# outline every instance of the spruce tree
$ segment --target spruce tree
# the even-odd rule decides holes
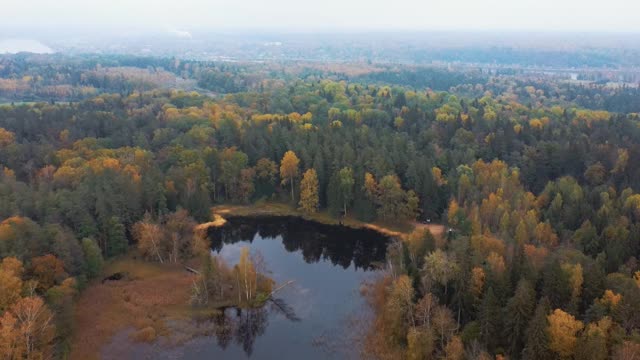
[[[544,276],[543,296],[547,297],[549,299],[551,308],[565,308],[567,304],[571,301],[571,288],[568,275],[562,268],[559,260],[555,259],[546,270]]]
[[[126,237],[124,225],[120,222],[119,218],[114,216],[108,220],[104,230],[106,239],[106,253],[108,257],[116,256],[124,253],[127,249],[128,242]]]
[[[478,317],[481,330],[480,337],[482,341],[486,345],[489,350],[494,350],[499,345],[498,341],[500,337],[499,332],[501,328],[500,319],[501,321],[500,304],[498,299],[495,295],[492,287],[489,287],[483,297],[480,307]]]
[[[553,354],[549,348],[548,322],[547,317],[550,311],[550,304],[548,298],[542,298],[537,305],[534,315],[527,328],[526,333],[525,346],[523,350],[522,357],[525,360],[536,360],[553,359]]]
[[[523,345],[523,341],[527,325],[533,314],[535,307],[535,291],[531,285],[527,280],[522,279],[518,283],[515,294],[507,303],[505,311],[505,318],[504,335],[507,342],[510,353],[514,355],[521,352]]]

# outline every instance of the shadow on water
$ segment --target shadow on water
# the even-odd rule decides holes
[[[252,254],[260,254],[271,277],[278,284],[293,283],[277,293],[277,298],[270,300],[260,308],[247,309],[227,308],[218,313],[192,320],[167,321],[170,334],[151,344],[127,344],[125,335],[112,339],[124,352],[114,352],[114,347],[102,353],[119,356],[105,358],[132,359],[208,359],[212,358],[231,359],[338,359],[353,358],[358,349],[351,340],[349,329],[351,319],[367,312],[365,302],[359,292],[362,283],[377,275],[377,266],[384,263],[388,239],[373,230],[358,230],[342,226],[324,225],[292,217],[231,218],[223,227],[212,229],[209,234],[213,252],[229,264],[237,263],[242,247],[248,246]]]
[[[252,243],[256,234],[263,239],[281,237],[283,245],[288,252],[302,251],[304,260],[308,263],[315,263],[319,261],[328,259],[334,265],[338,265],[346,269],[353,264],[355,269],[372,270],[376,264],[384,261],[388,242],[386,237],[373,230],[367,229],[353,229],[345,226],[320,224],[295,217],[259,217],[255,218],[229,218],[225,226],[212,229],[209,234],[213,250],[219,253],[226,244],[231,244],[249,239]]]
[[[279,298],[275,298],[271,300],[271,307],[273,311],[281,314],[287,319],[291,321],[297,322],[302,320],[297,316],[293,307],[287,304],[285,300]]]
[[[268,324],[268,312],[265,308],[247,309],[229,308],[219,315],[214,317],[211,324],[217,341],[217,345],[222,349],[226,349],[230,345],[232,341],[243,349],[243,350],[249,357],[253,352],[253,346],[256,339],[266,331]]]
[[[254,218],[230,217],[225,225],[211,230],[209,234],[213,251],[224,258],[226,251],[239,246],[248,246],[266,257],[268,270],[273,270],[277,281],[297,280],[296,289],[270,301],[261,309],[235,310],[235,318],[228,308],[223,314],[227,326],[222,328],[232,330],[235,341],[249,357],[253,354],[254,343],[269,327],[273,332],[282,331],[271,335],[274,344],[295,333],[307,335],[309,341],[306,349],[303,345],[298,350],[300,356],[311,358],[306,352],[312,352],[313,337],[322,336],[305,326],[291,324],[300,322],[317,323],[312,325],[330,332],[340,333],[343,329],[325,330],[331,327],[342,327],[341,323],[350,311],[362,305],[361,299],[353,299],[353,294],[357,292],[364,273],[375,271],[377,265],[384,263],[388,239],[375,231],[368,229],[353,229],[345,226],[325,225],[294,217],[260,217]],[[269,317],[288,320],[289,324],[269,326],[268,321]],[[217,334],[219,347],[225,349],[230,340]],[[300,258],[304,261],[290,262],[292,258]],[[310,303],[314,308],[308,309]]]

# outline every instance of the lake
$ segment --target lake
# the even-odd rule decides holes
[[[295,282],[277,293],[275,301],[270,301],[263,308],[250,310],[226,309],[223,315],[189,322],[173,322],[171,331],[173,339],[162,339],[152,344],[132,344],[125,357],[139,359],[275,359],[340,359],[357,357],[357,348],[354,344],[353,334],[362,318],[366,318],[368,309],[359,291],[363,282],[374,277],[385,258],[388,239],[374,231],[352,229],[347,227],[324,225],[293,217],[230,218],[225,226],[211,230],[212,251],[231,264],[237,263],[241,247],[248,246],[253,254],[260,253],[264,259],[271,278],[279,285],[291,281]],[[111,341],[127,342],[127,333],[121,333]],[[123,356],[105,351],[111,356]],[[190,334],[181,339],[180,334]]]
[[[42,54],[50,54],[54,52],[51,48],[40,42],[36,40],[28,39],[24,39],[9,38],[5,39],[0,39],[0,54],[6,54],[4,53],[14,54],[22,52],[26,52]]]

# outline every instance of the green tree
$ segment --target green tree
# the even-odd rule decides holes
[[[607,335],[612,325],[611,318],[606,317],[595,323],[589,324],[578,339],[576,347],[575,356],[575,360],[604,360],[608,359]]]
[[[400,181],[396,175],[388,175],[383,177],[377,187],[378,194],[377,198],[378,210],[377,209],[378,214],[383,220],[388,221],[396,219],[406,219],[411,218],[411,211],[407,204],[407,193],[402,189]],[[412,202],[412,209],[414,212],[418,206],[414,207]]]
[[[572,240],[574,243],[582,249],[584,253],[593,256],[595,256],[602,251],[602,245],[598,236],[596,228],[592,224],[589,220],[585,220],[579,229],[575,231]]]
[[[271,196],[274,191],[274,186],[276,178],[278,172],[277,165],[274,161],[266,158],[262,158],[257,161],[255,168],[255,173],[257,181],[256,188],[257,196]]]
[[[104,227],[104,238],[105,246],[107,257],[111,257],[116,256],[122,254],[127,251],[128,242],[125,233],[125,226],[121,223],[119,218],[115,216],[108,219]]]
[[[442,250],[437,249],[426,256],[424,260],[425,282],[428,284],[432,282],[438,283],[444,287],[444,294],[447,295],[449,282],[459,273],[459,266],[455,259]]]
[[[63,261],[66,271],[72,275],[79,275],[83,270],[85,266],[84,259],[80,243],[76,239],[73,233],[69,230],[56,225],[51,225],[46,227],[46,231],[52,238],[52,252]]]
[[[508,300],[505,310],[504,325],[504,336],[509,346],[510,353],[516,356],[520,353],[523,347],[523,341],[525,337],[526,329],[535,309],[535,291],[529,282],[522,278],[518,283],[514,296]]]
[[[522,356],[524,360],[553,359],[553,354],[549,347],[550,339],[548,329],[549,326],[547,316],[550,311],[550,306],[547,299],[543,298],[538,303],[532,319],[529,323],[526,332],[526,338]]]
[[[98,276],[101,272],[103,267],[104,262],[101,250],[96,241],[90,238],[83,238],[82,241],[82,246],[84,254],[86,264],[87,274],[88,278],[94,278]]]
[[[566,271],[563,270],[559,260],[555,258],[547,268],[544,274],[544,283],[542,291],[543,295],[549,299],[552,308],[563,308],[571,302],[572,288],[569,277]]]
[[[244,153],[238,150],[234,147],[223,149],[221,156],[221,169],[220,180],[223,184],[226,197],[234,201],[239,201],[243,196],[242,185],[242,181],[247,179],[245,174],[244,177],[242,172],[248,165],[248,156]]]
[[[345,217],[347,214],[347,207],[353,199],[353,190],[355,182],[352,169],[348,167],[344,167],[338,172],[339,184],[340,193],[343,205],[344,213]]]
[[[499,301],[495,295],[492,287],[489,287],[485,293],[479,308],[478,319],[480,326],[480,338],[485,345],[492,351],[499,345],[500,339],[500,330],[502,329],[501,320],[501,309]]]

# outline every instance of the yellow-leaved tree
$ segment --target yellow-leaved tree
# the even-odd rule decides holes
[[[550,339],[549,348],[558,354],[562,358],[571,358],[575,351],[577,340],[577,333],[585,327],[582,322],[576,319],[571,315],[565,312],[560,309],[556,309],[554,312],[547,316],[547,318],[549,325],[548,331]]]
[[[249,253],[249,248],[245,246],[246,247],[242,247],[239,262],[236,266],[236,275],[238,282],[239,298],[241,297],[240,293],[244,291],[246,301],[250,301],[256,296],[257,282],[257,273],[254,265]]]
[[[20,299],[23,283],[21,277],[23,270],[22,263],[14,257],[6,257],[0,265],[0,312],[3,312]]]
[[[294,201],[294,184],[295,178],[299,177],[299,164],[300,160],[294,152],[290,150],[285,153],[281,161],[280,170],[281,183],[284,185],[286,182],[290,182],[291,192],[291,200]]]
[[[44,302],[40,297],[35,296],[22,298],[16,303],[0,317],[0,354],[2,354],[4,359],[47,359],[53,357],[53,344],[55,336],[55,329],[53,315]]]
[[[318,183],[318,179],[316,171],[313,169],[309,169],[303,174],[303,178],[300,185],[300,202],[299,200],[300,210],[306,213],[313,213],[317,212],[319,206]]]

